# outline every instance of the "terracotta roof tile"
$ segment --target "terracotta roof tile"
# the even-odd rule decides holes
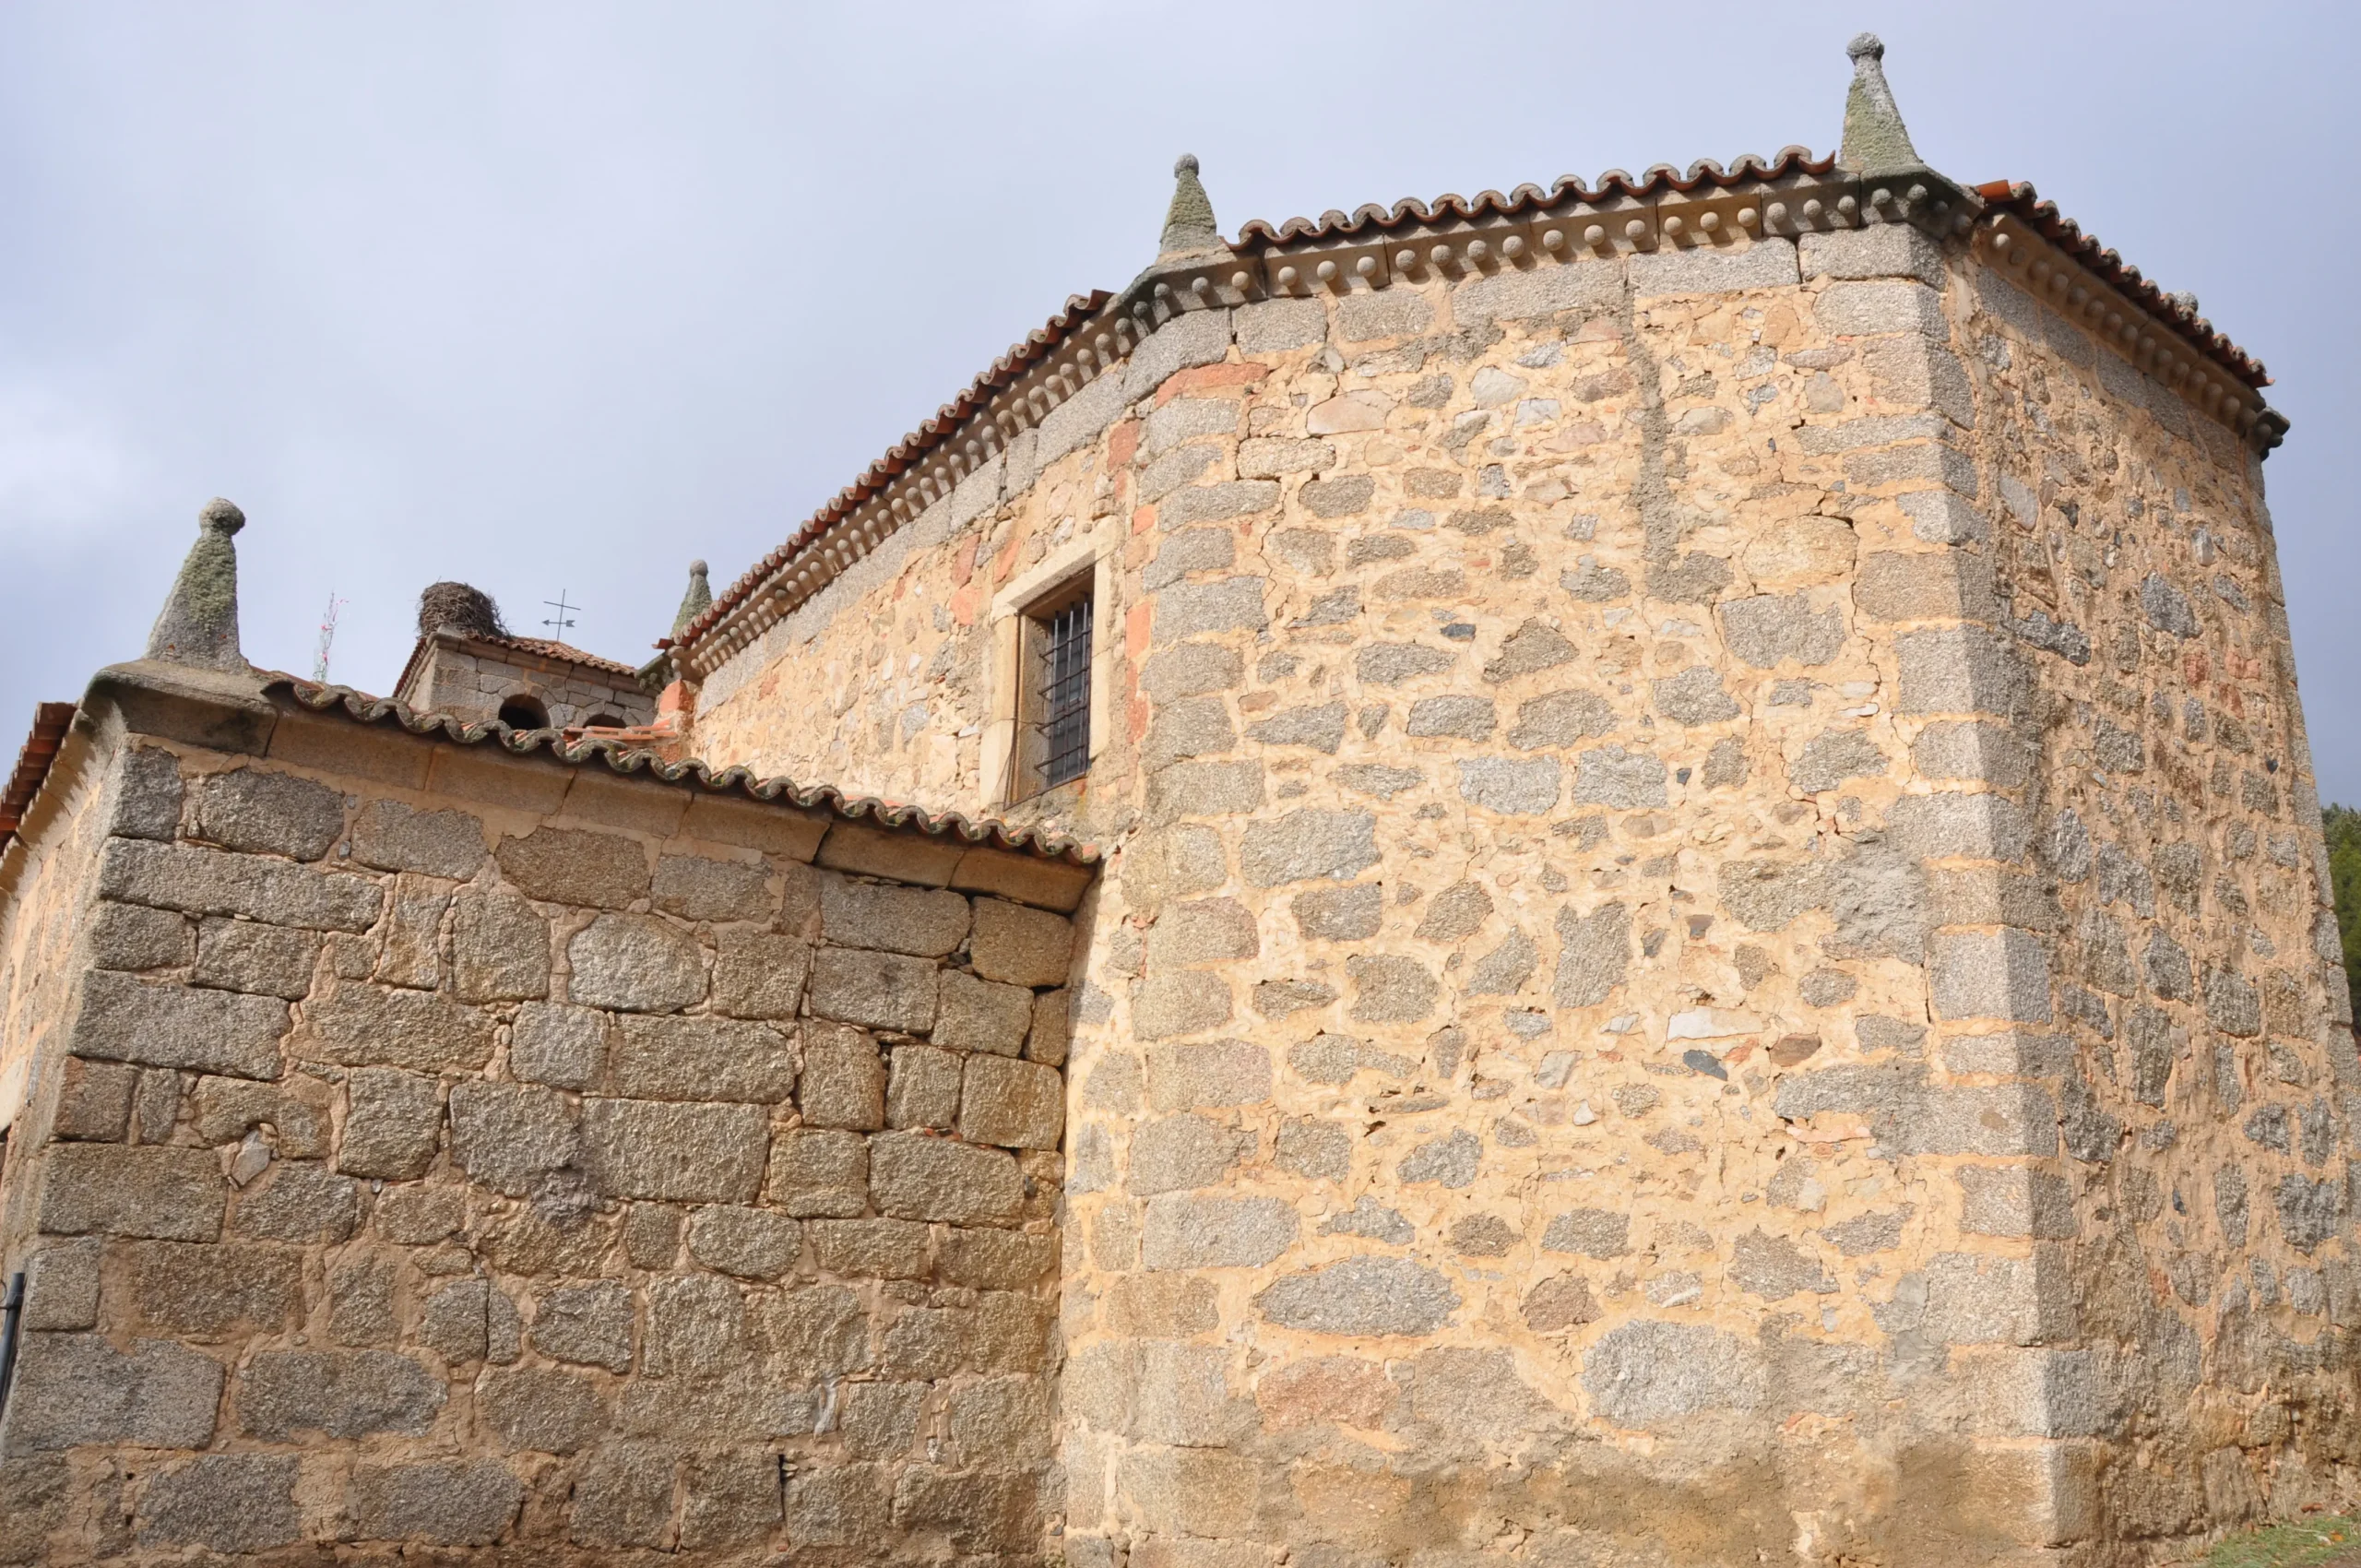
[[[2030,183],[1996,181],[1975,187],[1975,194],[1990,206],[2007,208],[2056,246],[2130,296],[2156,319],[2249,386],[2258,389],[2272,383],[2263,365],[2188,306],[2144,278],[2141,271],[2059,213],[2055,202],[2040,198]]]
[[[784,541],[740,576],[675,638],[662,639],[656,646],[691,645],[740,604],[777,570],[846,517],[855,506],[884,490],[888,482],[951,436],[1000,389],[1005,387],[1052,350],[1112,296],[1103,290],[1069,297],[1065,309],[1005,352],[949,403],[890,449],[850,485],[842,490]]]
[[[1097,864],[1100,852],[1061,835],[1044,834],[991,819],[971,819],[958,813],[930,813],[912,805],[847,794],[829,785],[801,786],[783,778],[761,778],[741,766],[717,771],[701,760],[665,762],[653,751],[595,735],[567,742],[553,730],[517,731],[495,720],[464,721],[451,715],[421,711],[342,686],[322,685],[290,675],[275,674],[267,679],[265,695],[283,694],[304,708],[366,725],[393,727],[421,738],[472,745],[495,744],[518,756],[547,750],[556,760],[577,766],[598,762],[619,775],[647,773],[665,783],[736,795],[756,802],[825,812],[846,821],[869,824],[968,844],[1003,849],[1077,866]]]
[[[1768,161],[1751,154],[1742,155],[1727,170],[1711,159],[1693,163],[1685,174],[1669,163],[1654,165],[1637,179],[1618,169],[1603,173],[1594,187],[1574,175],[1560,176],[1548,191],[1528,182],[1506,196],[1489,190],[1471,199],[1446,194],[1430,205],[1410,197],[1398,202],[1391,209],[1370,203],[1347,215],[1332,209],[1316,220],[1296,217],[1275,227],[1262,219],[1245,223],[1232,249],[1243,253],[1297,241],[1358,235],[1370,229],[1385,231],[1441,221],[1473,220],[1489,216],[1515,216],[1568,202],[1644,196],[1670,190],[1686,193],[1705,185],[1725,187],[1797,173],[1824,175],[1836,169],[1834,156],[1814,159],[1809,148],[1790,146]]]
[[[13,837],[42,785],[58,753],[77,710],[77,705],[69,702],[38,704],[31,729],[4,790],[0,789],[0,849],[4,849]]]
[[[470,640],[511,647],[543,658],[569,662],[635,679],[638,673],[635,667],[592,654],[559,641],[520,636],[488,636],[469,632]]]

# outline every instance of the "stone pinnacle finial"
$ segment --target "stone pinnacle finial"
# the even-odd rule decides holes
[[[711,607],[713,600],[707,576],[707,564],[703,560],[694,560],[690,564],[688,584],[671,627],[671,636],[676,639],[682,636],[689,625]]]
[[[1211,202],[1199,178],[1199,161],[1193,154],[1183,154],[1175,164],[1176,188],[1169,209],[1159,245],[1159,255],[1171,255],[1204,251],[1219,246],[1220,240]]]
[[[240,648],[237,596],[237,565],[233,537],[246,523],[242,510],[226,499],[214,498],[199,512],[199,535],[184,562],[167,600],[152,628],[145,654],[146,659],[241,674],[250,669]]]
[[[1846,169],[1865,175],[1883,175],[1925,168],[1914,147],[1882,69],[1883,43],[1875,34],[1864,32],[1854,39],[1846,49],[1855,65],[1855,77],[1848,92],[1838,162]]]

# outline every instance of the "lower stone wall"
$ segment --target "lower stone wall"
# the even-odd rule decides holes
[[[436,1548],[438,1560],[604,1561],[640,1550],[711,1563],[764,1558],[1034,1560],[1045,1535],[1069,922],[1062,913],[942,885],[1023,880],[1026,862],[612,776],[286,716],[270,747],[413,773],[409,788],[184,747],[136,749],[121,761],[127,802],[101,853],[67,1056],[47,1081],[43,1142],[8,1165],[6,1266],[30,1271],[23,1348],[0,1435],[0,1562],[150,1562],[202,1553],[304,1562],[359,1547]]]

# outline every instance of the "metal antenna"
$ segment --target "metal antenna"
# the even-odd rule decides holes
[[[565,590],[562,588],[560,599],[554,601],[542,601],[557,612],[557,615],[542,620],[541,624],[560,633],[572,628],[575,624],[569,612],[577,611],[583,607],[567,603]]]
[[[332,645],[340,608],[349,601],[338,598],[332,589],[319,627],[315,654],[314,678],[316,683],[324,684],[327,682]]]

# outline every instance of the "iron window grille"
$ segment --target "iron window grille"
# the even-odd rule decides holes
[[[1087,770],[1090,753],[1091,648],[1093,624],[1093,598],[1086,592],[1041,619],[1040,707],[1042,742],[1040,774],[1042,788],[1054,788],[1081,776]]]

